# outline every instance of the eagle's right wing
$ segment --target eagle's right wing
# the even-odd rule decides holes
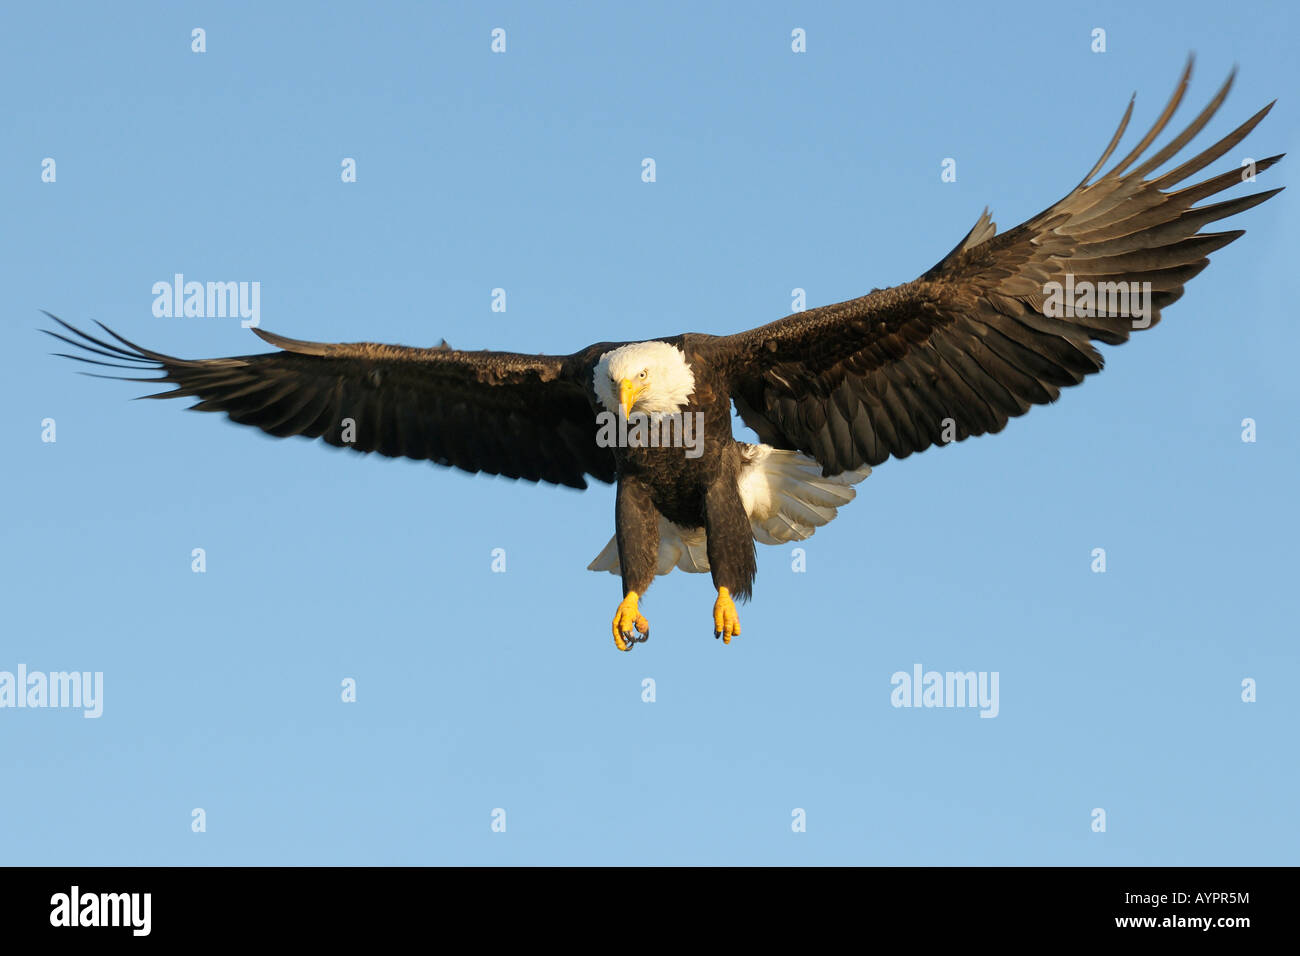
[[[90,335],[50,315],[77,338],[46,330],[50,334],[82,350],[114,361],[103,361],[80,355],[59,354],[90,363],[164,373],[160,377],[127,379],[178,385],[148,398],[196,397],[195,410],[224,412],[235,422],[255,426],[275,436],[302,435],[359,451],[431,461],[463,470],[586,488],[586,474],[607,483],[617,477],[613,450],[598,446],[595,413],[586,393],[594,356],[614,345],[594,346],[570,356],[527,355],[494,351],[464,352],[445,346],[427,349],[365,343],[327,344],[296,340],[255,329],[258,335],[281,351],[225,358],[187,360],[141,348],[101,325],[117,344]]]

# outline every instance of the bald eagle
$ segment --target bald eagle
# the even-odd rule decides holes
[[[649,637],[649,624],[637,604],[655,577],[674,568],[711,574],[717,594],[712,617],[714,635],[728,644],[741,630],[734,600],[748,599],[756,572],[755,544],[802,540],[832,519],[875,465],[938,445],[992,432],[1104,366],[1094,342],[1121,345],[1133,331],[1153,326],[1215,252],[1244,231],[1199,232],[1202,227],[1260,204],[1280,188],[1202,206],[1195,204],[1247,179],[1238,167],[1183,188],[1174,188],[1235,147],[1271,110],[1271,103],[1222,139],[1169,172],[1154,173],[1202,130],[1228,95],[1233,75],[1184,130],[1155,152],[1148,152],[1184,98],[1191,72],[1190,59],[1168,104],[1136,147],[1100,176],[1133,115],[1133,100],[1097,163],[1068,195],[1019,226],[999,235],[986,209],[969,233],[931,269],[914,281],[731,335],[688,333],[649,341],[601,343],[564,356],[357,343],[326,345],[253,330],[277,351],[195,361],[162,354],[132,343],[101,324],[109,339],[88,334],[50,315],[68,334],[48,333],[96,357],[56,353],[91,363],[159,372],[161,376],[130,379],[178,386],[146,397],[194,397],[196,410],[217,411],[276,436],[302,435],[345,447],[507,477],[584,488],[589,478],[617,485],[614,537],[588,567],[621,575],[623,594],[612,621],[613,642],[624,652]],[[761,442],[748,444],[732,436],[732,404]],[[1253,164],[1261,173],[1282,158],[1279,154]]]

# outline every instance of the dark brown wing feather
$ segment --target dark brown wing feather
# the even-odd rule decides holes
[[[1077,188],[1038,216],[998,237],[986,210],[970,233],[937,265],[916,281],[845,302],[800,313],[757,329],[711,341],[715,360],[725,364],[739,414],[764,442],[814,455],[828,475],[916,452],[946,440],[1000,431],[1009,419],[1057,398],[1061,388],[1079,383],[1104,364],[1091,339],[1114,345],[1127,341],[1136,320],[1125,314],[1049,317],[1047,283],[1068,281],[1151,283],[1151,326],[1160,320],[1160,310],[1180,297],[1185,283],[1208,265],[1208,255],[1242,235],[1242,231],[1198,233],[1203,226],[1253,207],[1281,190],[1276,189],[1200,207],[1193,204],[1243,181],[1240,168],[1175,191],[1170,189],[1217,159],[1244,138],[1271,109],[1271,103],[1223,139],[1167,174],[1144,179],[1190,141],[1217,111],[1232,85],[1232,75],[1188,128],[1147,159],[1142,155],[1166,126],[1186,91],[1191,69],[1190,60],[1175,93],[1149,133],[1107,173],[1089,183],[1115,150],[1132,114],[1132,101],[1107,149]],[[1260,173],[1281,158],[1280,154],[1257,162]]]
[[[526,355],[491,351],[461,352],[446,346],[424,349],[366,343],[324,344],[290,339],[254,328],[259,336],[282,351],[226,358],[185,360],[137,346],[101,325],[117,344],[90,335],[50,315],[75,337],[46,330],[63,341],[113,362],[66,354],[89,363],[162,372],[162,377],[128,380],[170,383],[179,387],[144,398],[197,397],[195,410],[224,412],[237,423],[255,426],[275,436],[302,435],[364,452],[431,461],[465,470],[586,488],[585,474],[609,483],[616,477],[613,451],[597,446],[595,412],[588,399],[587,380],[597,355],[614,345],[595,346],[571,356]],[[354,421],[353,442],[345,441],[345,418]]]

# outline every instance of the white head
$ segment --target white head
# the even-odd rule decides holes
[[[593,372],[593,387],[598,398],[609,411],[618,413],[621,405],[625,417],[636,411],[652,415],[676,412],[685,406],[695,387],[694,376],[681,350],[664,342],[650,341],[623,346],[601,356]]]

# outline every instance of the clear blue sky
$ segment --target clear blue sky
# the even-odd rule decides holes
[[[1211,172],[1283,150],[1293,154],[1254,188],[1286,184],[1299,161],[1295,5],[1277,1],[1240,9],[1197,1],[1132,5],[757,4],[481,5],[134,4],[7,7],[0,27],[4,112],[0,424],[4,435],[1,669],[103,671],[104,713],[95,721],[69,710],[0,710],[0,861],[29,864],[443,863],[1258,864],[1297,863],[1297,472],[1300,468],[1294,293],[1297,189],[1236,220],[1249,235],[1219,253],[1158,328],[1107,354],[1107,371],[995,435],[880,466],[839,518],[807,543],[807,573],[792,573],[789,548],[765,548],[738,642],[713,641],[709,578],[675,572],[648,592],[651,643],[620,655],[608,634],[620,585],[584,569],[613,531],[613,491],[531,486],[271,438],[170,402],[130,402],[147,387],[80,377],[38,331],[43,307],[79,324],[99,318],[145,345],[189,357],[264,350],[236,318],[155,318],[151,285],[172,278],[260,281],[262,327],[300,338],[568,352],[592,341],[742,329],[786,315],[796,286],[817,306],[916,277],[949,250],[987,205],[1006,229],[1059,198],[1093,165],[1134,89],[1142,132],[1164,103],[1190,50],[1199,54],[1187,118],[1239,63],[1238,86],[1200,141],[1206,145],[1277,96],[1274,114]],[[891,674],[924,669],[999,672],[1001,713],[891,707]],[[1107,53],[1090,52],[1092,28],[1107,30]],[[358,182],[339,181],[343,158],[356,158]],[[205,28],[207,53],[191,53],[191,28]],[[507,30],[507,53],[489,51],[494,27]],[[792,29],[807,30],[807,53],[790,52]],[[641,182],[642,158],[656,159],[657,183]],[[358,702],[340,702],[343,679],[356,679]],[[506,549],[507,573],[491,572],[492,549]],[[945,157],[957,159],[957,182],[940,182]],[[191,549],[202,547],[208,572],[191,573]],[[507,810],[507,832],[491,832],[493,808]],[[807,811],[807,833],[791,832],[793,809]],[[1106,809],[1107,832],[1091,831],[1093,808]],[[206,811],[207,832],[191,832],[192,809]]]

